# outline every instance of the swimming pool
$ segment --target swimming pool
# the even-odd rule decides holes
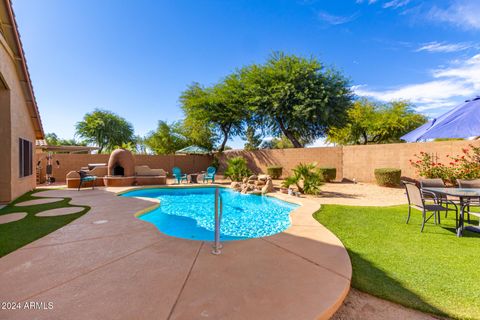
[[[210,241],[214,239],[214,227],[215,223],[214,214],[215,187],[197,188],[163,188],[134,190],[123,194],[121,196],[134,197],[146,197],[159,199],[161,204],[158,208],[139,217],[139,219],[152,223],[165,234],[181,238]],[[226,188],[219,188],[223,203],[223,213],[220,231],[222,241],[238,240],[268,236],[281,232],[290,226],[289,213],[299,205],[293,204],[270,197],[264,196],[242,194]]]

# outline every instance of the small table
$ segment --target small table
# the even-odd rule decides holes
[[[465,209],[469,204],[469,199],[480,198],[480,189],[476,188],[433,188],[427,187],[421,189],[432,192],[439,195],[458,197],[460,201],[460,214],[458,226],[457,230],[457,236],[461,237],[463,232],[464,226],[464,215]],[[480,227],[469,226],[467,230],[475,232],[480,232]]]
[[[197,178],[200,174],[198,173],[193,173],[188,175],[189,178],[189,182],[192,183],[198,183]]]

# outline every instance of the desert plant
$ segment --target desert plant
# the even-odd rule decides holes
[[[232,180],[237,182],[242,180],[244,177],[248,177],[251,173],[252,172],[248,169],[247,162],[243,157],[234,157],[227,160],[227,167],[225,171],[224,175]]]
[[[267,174],[271,176],[273,180],[274,179],[277,179],[282,176],[283,167],[279,166],[271,166],[267,167]]]
[[[322,175],[323,176],[323,180],[327,182],[331,182],[331,181],[335,180],[336,176],[336,168],[324,167],[323,167],[319,169],[319,171]]]
[[[304,164],[301,163],[293,169],[293,174],[285,179],[282,184],[283,187],[289,187],[295,184],[300,193],[311,194],[318,194],[320,191],[320,187],[323,183],[323,176],[316,167],[316,163]]]
[[[374,170],[375,177],[378,185],[382,186],[386,186],[393,187],[400,185],[401,174],[401,170],[396,168],[378,168]]]

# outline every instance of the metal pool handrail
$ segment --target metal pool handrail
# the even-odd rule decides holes
[[[223,211],[223,207],[222,198],[219,192],[218,186],[215,190],[215,233],[212,254],[217,255],[221,254],[222,245],[220,242],[220,225]]]

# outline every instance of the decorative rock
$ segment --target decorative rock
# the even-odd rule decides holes
[[[20,207],[27,206],[38,205],[42,204],[51,203],[63,200],[63,198],[38,198],[40,199],[35,199],[22,202],[16,204],[15,206],[22,206]]]
[[[3,215],[0,216],[0,224],[4,224],[20,220],[26,217],[28,213],[24,212],[14,212],[16,213],[12,213]]]
[[[77,213],[85,209],[81,207],[63,207],[65,208],[60,208],[43,211],[36,214],[37,217],[48,217],[65,215]]]
[[[241,183],[239,182],[232,182],[230,186],[232,189],[236,189],[241,187]]]
[[[266,193],[271,192],[275,191],[274,190],[273,182],[271,178],[269,177],[266,182],[265,186],[266,187],[262,188],[262,193],[264,188],[265,189],[266,191]]]
[[[248,192],[249,194],[256,195],[261,195],[262,194],[261,191],[257,190],[253,190],[253,191]]]
[[[264,175],[258,175],[258,180],[265,181],[271,176],[267,175],[263,174]]]
[[[255,184],[256,180],[250,180],[250,178],[247,182],[247,183],[252,185]]]
[[[248,179],[249,178],[243,178],[242,182],[245,183],[247,183]]]
[[[255,175],[250,175],[252,176],[248,177],[248,180],[256,180],[259,178]]]
[[[264,181],[259,180],[254,182],[255,186],[260,187],[265,185],[267,183]]]

